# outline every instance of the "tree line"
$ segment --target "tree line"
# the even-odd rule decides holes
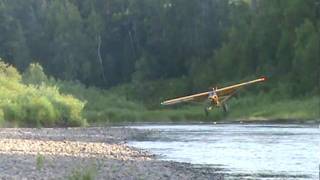
[[[0,0],[0,57],[23,71],[31,62],[37,62],[41,64],[47,74],[65,80],[79,81],[88,86],[97,86],[103,88],[110,88],[129,83],[134,96],[147,100],[156,94],[163,96],[174,95],[196,91],[209,87],[217,83],[240,80],[246,78],[264,75],[270,76],[273,81],[268,89],[275,88],[275,93],[291,96],[313,94],[319,92],[320,46],[320,0],[166,0],[8,0]],[[158,89],[168,89],[163,91]]]

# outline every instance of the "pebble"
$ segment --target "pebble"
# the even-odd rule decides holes
[[[91,128],[45,128],[41,129],[29,128],[0,128],[0,179],[67,179],[77,171],[83,173],[89,170],[93,171],[94,179],[196,179],[221,179],[222,175],[216,173],[216,169],[209,169],[193,168],[191,164],[183,163],[160,161],[147,151],[127,146],[125,141],[138,137],[142,137],[147,135],[152,132],[133,129],[121,128],[99,127]],[[38,168],[40,163],[36,161],[42,161],[42,167]]]

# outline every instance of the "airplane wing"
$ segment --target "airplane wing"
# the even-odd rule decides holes
[[[219,98],[221,98],[222,102],[226,97],[226,100],[233,96],[237,90],[245,86],[247,86],[251,84],[259,82],[265,81],[268,79],[265,77],[263,77],[258,79],[242,83],[230,86],[215,90]],[[212,91],[208,91],[206,92],[200,93],[192,95],[181,97],[169,100],[167,100],[161,103],[163,105],[171,105],[180,103],[184,102],[195,101],[203,100],[207,99],[210,93],[212,93]]]
[[[216,90],[216,92],[219,98],[220,97],[227,96],[234,93],[241,88],[255,83],[266,81],[268,79],[265,77],[261,77],[261,78],[254,80],[242,83],[241,83],[234,85],[226,87],[219,89]]]
[[[209,92],[205,92],[197,94],[187,96],[173,99],[162,102],[161,105],[171,105],[179,103],[193,101],[202,100],[206,99],[211,91],[207,91]]]

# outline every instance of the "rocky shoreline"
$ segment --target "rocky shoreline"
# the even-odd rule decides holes
[[[85,176],[95,179],[177,179],[223,179],[223,175],[218,173],[215,169],[209,168],[197,168],[187,163],[181,163],[164,161],[160,161],[147,151],[127,146],[125,142],[133,138],[141,137],[153,132],[117,127],[94,127],[90,128],[44,128],[40,129],[30,128],[6,128],[0,129],[0,179],[74,179]]]

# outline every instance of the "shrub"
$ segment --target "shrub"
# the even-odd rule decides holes
[[[34,97],[27,105],[25,109],[29,112],[27,115],[27,120],[31,120],[30,124],[35,124],[38,126],[43,126],[47,127],[54,126],[55,122],[58,118],[55,111],[54,107],[47,97]]]
[[[21,76],[17,70],[12,66],[2,61],[1,57],[0,60],[0,76],[3,77],[7,78],[8,79],[16,81],[20,81],[21,80]]]
[[[54,100],[54,105],[55,103],[56,108],[59,112],[60,117],[63,121],[61,122],[69,126],[83,126],[87,125],[86,118],[85,120],[82,116],[82,112],[85,105],[85,103],[77,99],[70,95],[64,95],[59,97]]]
[[[82,117],[82,113],[85,103],[77,99],[70,95],[65,95],[60,93],[58,88],[54,86],[49,86],[43,83],[34,85],[33,84],[25,85],[20,82],[21,76],[15,68],[0,61],[0,74],[4,75],[0,77],[0,113],[0,123],[5,120],[13,124],[17,124],[21,126],[38,126],[50,127],[59,125],[70,126],[82,126],[86,125],[86,120]],[[41,65],[29,66],[35,69],[42,70]],[[34,83],[41,82],[37,80]]]

